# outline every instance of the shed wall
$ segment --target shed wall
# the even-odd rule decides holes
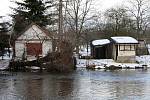
[[[22,59],[22,58],[25,48],[24,44],[25,43],[21,42],[16,41],[15,44],[15,53],[16,59]]]

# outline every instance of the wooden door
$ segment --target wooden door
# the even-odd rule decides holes
[[[27,50],[27,55],[36,56],[42,55],[42,44],[40,43],[28,43],[26,44]]]

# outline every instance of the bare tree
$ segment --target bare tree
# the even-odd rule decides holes
[[[129,29],[130,31],[130,20],[131,20],[127,13],[127,10],[125,8],[119,7],[117,8],[111,8],[106,11],[105,14],[107,20],[106,27],[109,27],[107,26],[108,24],[110,28],[109,29],[113,35],[124,35],[126,32],[127,34]]]
[[[150,10],[150,6],[149,8],[150,1],[148,0],[130,0],[127,5],[129,6],[127,8],[129,12],[135,21],[135,25],[137,34],[138,34],[138,39],[139,37],[139,35],[145,32],[149,24],[150,24],[148,20],[149,20],[150,16],[149,12]]]
[[[102,13],[98,12],[97,15],[93,16],[93,19],[95,23],[96,27],[98,31],[102,31],[104,28],[105,19],[103,18]]]
[[[66,10],[65,8],[66,14],[66,22],[64,22],[68,25],[66,26],[70,28],[67,29],[70,29],[73,34],[74,32],[75,37],[73,38],[75,38],[75,42],[74,44],[76,48],[76,51],[78,54],[79,50],[80,41],[82,37],[82,33],[84,26],[85,22],[87,21],[89,17],[88,15],[90,11],[92,3],[92,0],[68,0]]]
[[[61,38],[62,38],[63,32],[63,14],[62,9],[63,11],[62,7],[63,5],[63,1],[61,0],[59,0],[59,24],[58,33],[60,37]]]

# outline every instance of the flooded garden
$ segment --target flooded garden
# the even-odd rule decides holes
[[[142,100],[149,100],[150,96],[150,70],[135,69],[117,70],[110,71],[108,70],[88,70],[80,68],[79,68],[74,71],[75,72],[69,73],[63,73],[33,72],[0,72],[0,100]]]

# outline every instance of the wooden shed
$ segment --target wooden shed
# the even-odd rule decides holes
[[[115,37],[111,37],[112,47],[112,57],[115,61],[125,63],[131,63],[136,61],[135,58],[136,54],[136,50],[138,43],[138,42],[135,38],[127,36],[117,36]]]
[[[111,58],[111,52],[110,48],[111,50],[111,45],[110,40],[106,39],[101,39],[99,40],[93,40],[91,43],[91,56],[95,59],[106,59]]]

